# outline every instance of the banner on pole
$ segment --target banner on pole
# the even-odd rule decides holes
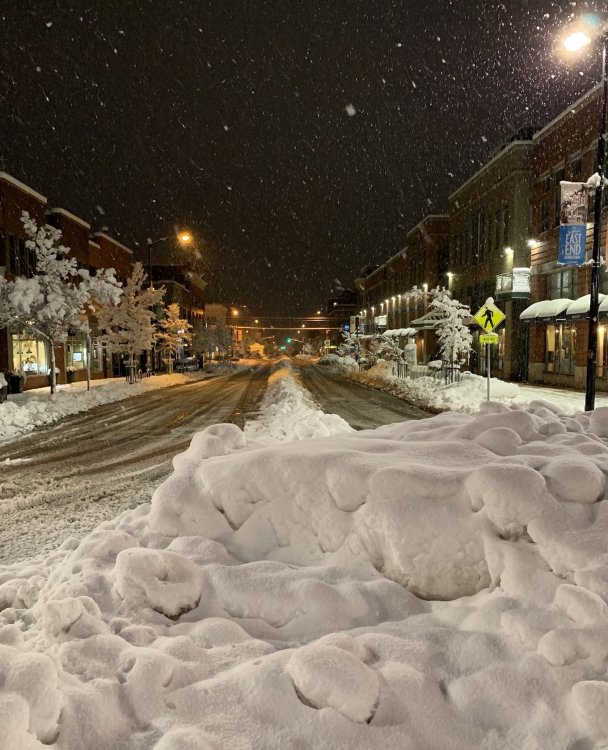
[[[558,263],[569,265],[581,265],[585,263],[586,241],[586,226],[588,207],[588,188],[585,183],[561,181],[560,226]]]

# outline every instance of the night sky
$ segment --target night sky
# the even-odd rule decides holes
[[[335,277],[347,286],[362,265],[384,261],[404,245],[407,231],[426,214],[446,211],[447,196],[482,164],[492,150],[522,126],[541,126],[589,88],[599,76],[599,60],[587,59],[567,67],[555,54],[551,41],[570,13],[585,3],[481,0],[137,0],[3,0],[1,8],[0,69],[0,161],[2,168],[48,196],[50,205],[61,205],[134,247],[167,233],[174,225],[187,226],[196,233],[209,300],[243,304],[262,310],[311,312],[326,300]],[[163,260],[159,245],[154,261]]]

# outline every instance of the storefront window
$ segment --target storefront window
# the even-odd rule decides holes
[[[570,375],[574,374],[575,360],[576,327],[563,324],[558,325],[547,325],[546,336],[546,371],[552,373]]]
[[[101,372],[103,369],[103,348],[101,344],[93,338],[91,345],[91,372]],[[85,366],[86,368],[86,361]]]
[[[47,363],[47,356],[45,342],[25,337],[17,334],[12,334],[12,368],[17,371],[22,371],[30,375],[47,374],[49,370]]]
[[[608,348],[606,344],[606,325],[599,325],[597,335],[597,368],[596,373],[597,377],[605,377],[608,373],[608,364],[607,360],[608,354]]]
[[[71,367],[75,370],[81,370],[86,369],[86,358],[87,354],[86,347],[86,340],[81,338],[68,338],[66,344],[66,366]]]

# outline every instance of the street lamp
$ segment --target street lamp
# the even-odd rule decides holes
[[[152,255],[152,248],[156,245],[168,240],[172,237],[168,235],[154,240],[147,238],[148,258],[149,289],[153,289],[152,272],[152,265],[151,261]],[[186,231],[183,231],[176,233],[176,238],[180,245],[184,246],[188,245],[192,242],[193,238],[190,232]],[[156,347],[153,340],[151,352],[152,373],[156,371]]]
[[[231,314],[234,319],[235,324],[234,329],[235,327],[235,339],[237,347],[236,349],[238,352],[238,344],[239,340],[238,335],[239,334],[238,327],[238,322],[239,310],[235,308],[231,310]],[[233,357],[234,355],[234,349],[233,351]]]
[[[595,404],[597,353],[597,324],[599,316],[599,293],[600,247],[602,220],[602,199],[604,186],[606,147],[607,83],[608,79],[607,60],[608,31],[606,25],[593,33],[591,27],[599,24],[588,24],[590,33],[580,29],[570,34],[563,42],[565,48],[571,52],[577,52],[591,44],[593,36],[599,36],[601,48],[601,69],[599,109],[599,128],[597,148],[597,180],[595,184],[594,209],[594,224],[590,292],[589,325],[585,397],[585,411],[593,411]]]
[[[149,284],[150,288],[152,288],[152,265],[151,260],[152,254],[151,252],[153,247],[172,238],[171,234],[154,240],[150,238],[147,239],[148,254],[148,262]],[[187,231],[180,231],[174,236],[182,247],[190,245],[193,241],[193,237],[191,233]]]

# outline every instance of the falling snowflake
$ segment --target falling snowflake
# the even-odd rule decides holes
[[[356,110],[353,104],[348,104],[345,106],[345,110],[349,117],[351,117],[355,115],[356,114]]]

